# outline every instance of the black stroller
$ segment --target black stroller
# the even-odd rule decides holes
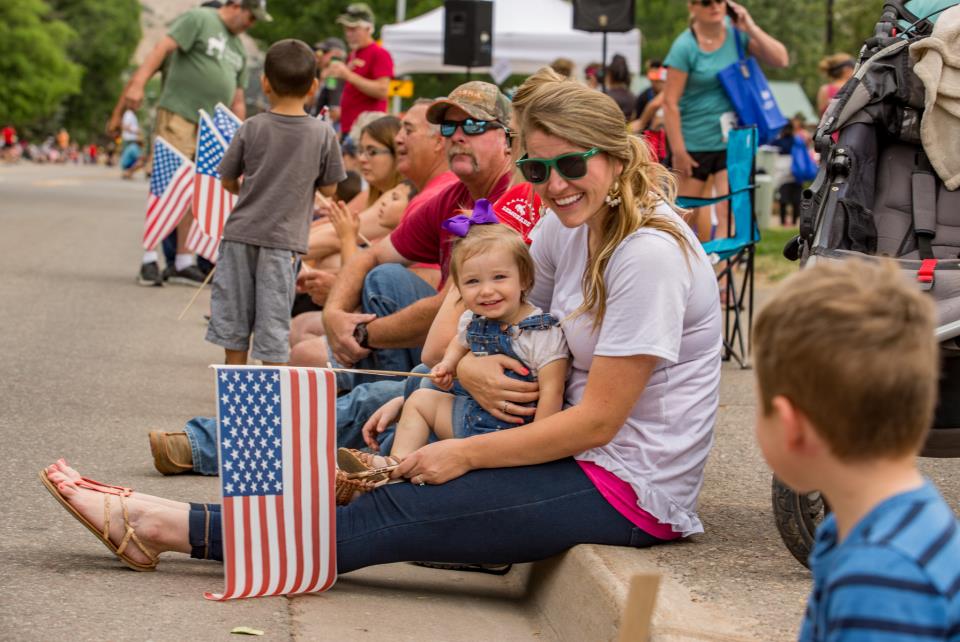
[[[886,0],[874,37],[865,42],[854,76],[831,102],[817,129],[815,141],[822,160],[819,175],[803,196],[799,234],[784,250],[785,256],[804,265],[818,261],[875,256],[890,257],[937,301],[939,320],[937,335],[942,347],[943,362],[938,409],[922,455],[930,457],[960,457],[960,235],[960,190],[948,191],[931,166],[921,142],[920,128],[924,110],[924,86],[913,70],[908,46],[932,33],[932,16],[913,16],[900,0]],[[773,478],[773,508],[779,532],[790,552],[806,565],[816,527],[829,509],[819,493],[798,494]]]

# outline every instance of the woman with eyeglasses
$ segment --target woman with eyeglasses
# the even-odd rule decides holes
[[[559,317],[573,356],[562,411],[521,428],[432,443],[410,454],[392,474],[412,481],[383,486],[337,509],[337,569],[340,574],[375,564],[417,560],[489,564],[529,562],[550,557],[580,543],[643,547],[669,542],[704,530],[695,510],[718,404],[721,334],[715,280],[709,260],[672,205],[675,181],[651,156],[644,142],[627,134],[623,114],[612,98],[544,69],[518,91],[518,117],[523,155],[518,166],[549,209],[534,236],[535,283],[528,300]],[[206,558],[222,556],[218,509],[165,500],[81,479],[62,459],[40,473],[61,502],[95,530],[101,527],[108,506],[111,528],[102,540],[133,542],[122,551],[124,559],[140,570],[153,570],[158,554],[171,550]],[[505,355],[466,356],[457,371],[462,383],[488,413],[516,424],[536,409],[519,405],[536,399],[536,384],[507,377],[503,370],[523,367]],[[105,503],[104,494],[122,495]]]
[[[758,27],[745,7],[731,0],[688,0],[691,24],[674,42],[664,63],[669,68],[664,93],[664,121],[672,156],[672,166],[679,178],[679,193],[684,196],[710,198],[715,187],[718,196],[728,192],[726,165],[726,131],[736,123],[734,108],[717,77],[718,72],[738,60],[737,37],[741,40],[746,52],[764,64],[783,68],[790,62],[785,46]],[[710,240],[713,230],[709,207],[696,209],[690,221],[701,240]],[[716,234],[720,236],[727,236],[727,208],[725,203],[716,205],[718,217]]]

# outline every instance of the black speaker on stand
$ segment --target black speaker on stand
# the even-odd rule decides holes
[[[467,77],[470,78],[470,69],[474,67],[489,67],[492,63],[493,41],[493,0],[445,0],[444,37],[444,48],[443,61],[445,65],[462,66],[467,68]]]
[[[602,51],[601,88],[606,94],[607,34],[611,32],[618,33],[627,32],[634,28],[635,20],[635,0],[573,0],[573,29],[591,32],[603,32]]]

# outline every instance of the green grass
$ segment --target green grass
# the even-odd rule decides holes
[[[776,283],[799,269],[798,263],[789,261],[783,257],[782,251],[787,242],[797,234],[796,228],[778,228],[761,229],[761,239],[757,247],[756,261],[755,266],[757,275],[763,280]]]

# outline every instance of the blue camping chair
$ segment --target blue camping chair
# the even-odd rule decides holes
[[[754,164],[757,151],[757,131],[755,127],[734,129],[729,134],[727,152],[727,166],[729,181],[729,194],[718,198],[678,197],[677,204],[685,208],[702,207],[729,200],[734,235],[705,242],[702,248],[715,263],[723,265],[717,276],[724,284],[727,303],[724,321],[724,360],[734,359],[743,369],[749,367],[749,336],[752,329],[754,294],[754,270],[755,248],[760,238],[753,205],[753,184]],[[743,325],[746,321],[746,335]]]

